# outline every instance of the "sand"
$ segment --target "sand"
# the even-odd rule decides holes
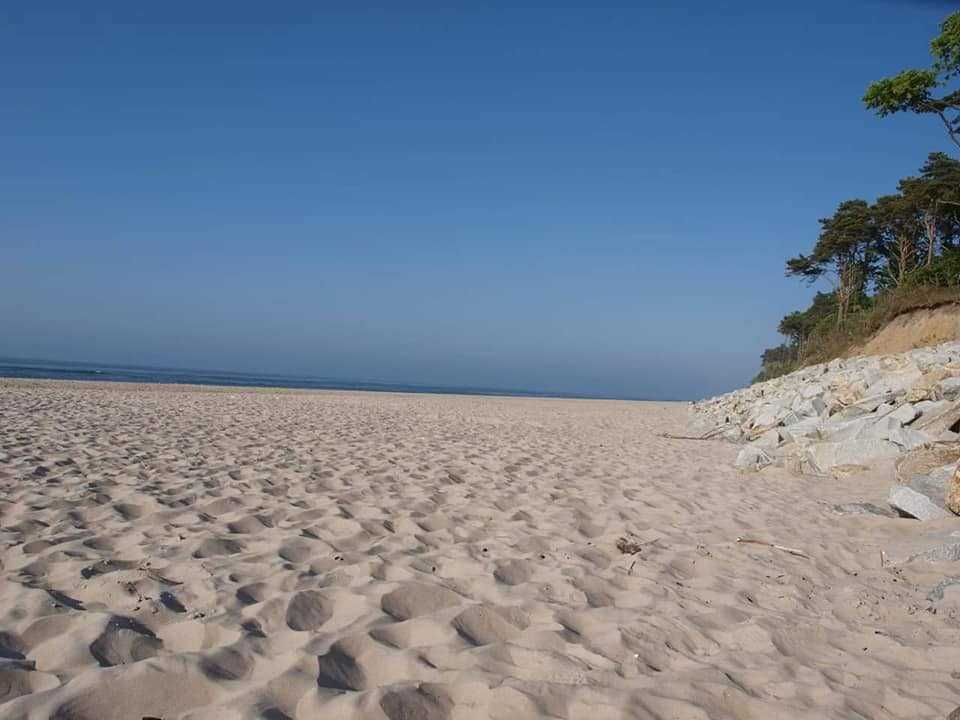
[[[146,718],[504,718],[737,718],[942,718],[960,703],[960,601],[950,587],[928,599],[939,582],[960,572],[956,564],[879,565],[882,547],[922,532],[914,520],[836,513],[833,504],[863,500],[882,505],[890,480],[870,473],[840,480],[797,478],[775,470],[743,475],[732,467],[735,445],[659,438],[660,430],[680,431],[687,411],[681,404],[201,388],[0,380],[0,718]],[[801,549],[809,558],[736,539],[741,536]]]
[[[922,308],[901,314],[878,331],[861,347],[854,348],[849,354],[866,356],[902,353],[918,348],[936,345],[960,339],[960,306],[956,303],[949,303],[932,308]]]

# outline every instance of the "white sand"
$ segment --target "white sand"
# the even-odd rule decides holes
[[[832,481],[794,478],[776,471],[742,476],[730,466],[737,449],[724,443],[666,440],[655,433],[680,429],[686,408],[669,404],[353,393],[224,390],[115,384],[0,381],[0,656],[36,662],[32,671],[0,658],[0,718],[137,718],[529,718],[942,718],[960,702],[960,603],[949,588],[942,602],[925,599],[932,586],[960,570],[956,565],[879,566],[882,546],[920,533],[918,522],[870,516],[839,516],[831,504],[865,499],[883,505],[888,479],[868,476]],[[739,535],[803,549],[810,560],[760,545],[736,544]],[[643,547],[636,555],[623,555],[616,546],[622,536]]]

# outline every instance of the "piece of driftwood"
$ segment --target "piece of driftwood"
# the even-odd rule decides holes
[[[681,435],[664,432],[657,434],[661,437],[669,439],[692,440],[710,440],[723,433],[723,432],[734,425],[732,423],[728,423],[717,427],[701,435]]]
[[[738,537],[736,541],[738,543],[745,543],[762,545],[786,552],[793,555],[807,559],[811,559],[809,555],[800,550],[780,545],[757,539]]]

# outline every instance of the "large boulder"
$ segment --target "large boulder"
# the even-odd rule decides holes
[[[899,446],[886,440],[870,439],[859,439],[855,440],[836,442],[821,442],[810,445],[806,450],[804,456],[804,462],[814,474],[825,475],[833,467],[839,465],[861,465],[868,464],[877,460],[896,457],[900,452]]]

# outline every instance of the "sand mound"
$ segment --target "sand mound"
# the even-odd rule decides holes
[[[122,617],[115,617],[110,619],[105,629],[90,646],[90,652],[103,667],[133,663],[157,655],[162,647],[162,643],[153,632],[134,619]]]
[[[288,627],[295,631],[305,631],[316,630],[333,616],[333,602],[320,591],[308,590],[297,593],[292,599],[287,607],[286,620]]]
[[[427,614],[431,614],[446,608],[452,607],[462,602],[463,598],[455,593],[440,586],[422,583],[407,583],[383,596],[381,606],[384,612],[399,620],[405,620]]]

